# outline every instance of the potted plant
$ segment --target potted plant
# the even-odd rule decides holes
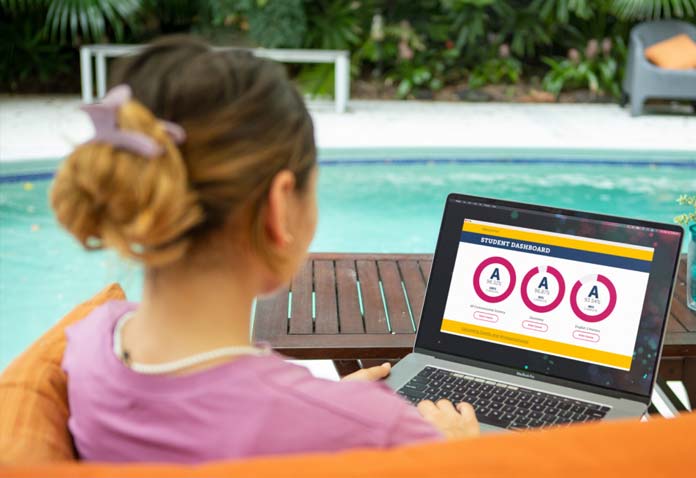
[[[689,308],[696,311],[696,195],[682,195],[677,201],[680,205],[690,206],[690,211],[675,217],[675,221],[688,229],[690,233],[690,237],[687,236],[688,245],[687,264],[686,279],[687,303]]]

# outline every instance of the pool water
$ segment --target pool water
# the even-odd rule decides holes
[[[311,251],[358,252],[433,252],[445,199],[451,191],[668,222],[682,210],[675,200],[680,194],[696,192],[696,170],[688,167],[495,163],[481,164],[448,163],[384,164],[344,164],[322,166],[319,184],[320,219],[316,237],[311,246]],[[52,324],[78,303],[88,298],[110,282],[121,282],[130,298],[137,300],[140,294],[141,274],[137,266],[125,263],[109,252],[85,252],[55,223],[47,199],[50,181],[32,182],[0,182],[0,369]]]

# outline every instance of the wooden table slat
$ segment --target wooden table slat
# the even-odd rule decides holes
[[[314,326],[312,315],[313,270],[311,261],[307,261],[302,267],[292,282],[291,287],[292,294],[291,303],[291,315],[289,325],[289,334],[312,334]]]
[[[415,340],[415,334],[339,334],[287,335],[275,338],[273,342],[274,349],[290,357],[300,359],[370,359],[374,358],[395,359],[402,358],[412,351]]]
[[[688,308],[686,304],[680,300],[674,298],[671,305],[671,317],[677,321],[682,325],[686,332],[696,332],[696,313]]]
[[[416,327],[419,325],[426,285],[423,275],[417,261],[400,261],[398,264],[400,269],[404,284],[408,297],[411,310]]]
[[[338,325],[337,305],[334,262],[327,260],[316,260],[314,264],[315,313],[315,334],[338,334],[339,330]]]
[[[390,261],[380,260],[377,264],[382,285],[392,332],[397,333],[414,333],[414,329],[405,299],[398,267],[396,261]]]
[[[681,333],[686,332],[686,330],[674,315],[670,313],[667,323],[667,334],[674,333]]]
[[[288,303],[288,288],[285,287],[271,295],[257,300],[255,310],[253,333],[253,337],[255,341],[265,341],[272,337],[286,335],[287,331]]]
[[[393,253],[311,253],[308,260],[315,260],[313,261],[324,260],[328,260],[333,261],[345,259],[348,260],[366,260],[370,261],[387,260],[398,261],[405,260],[432,261],[432,254]]]
[[[428,283],[430,275],[432,264],[432,257],[428,259],[419,260],[419,262],[423,275],[426,284]]]
[[[379,278],[376,263],[372,260],[357,260],[356,265],[360,287],[363,307],[365,327],[366,333],[376,333],[389,334],[384,305],[379,287]]]
[[[357,287],[357,273],[355,267],[355,261],[351,260],[337,260],[335,264],[336,268],[336,275],[338,299],[339,329],[341,333],[349,334],[356,333],[364,333],[363,319],[360,311]]]

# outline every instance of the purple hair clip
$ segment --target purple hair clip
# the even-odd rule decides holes
[[[140,132],[119,130],[117,122],[117,114],[120,107],[132,98],[131,88],[127,85],[118,85],[109,91],[100,103],[84,105],[80,108],[89,115],[95,129],[95,136],[87,142],[101,142],[110,144],[115,147],[129,151],[136,154],[150,158],[157,157],[163,153],[163,147],[149,136]],[[163,120],[159,120],[175,143],[180,145],[185,140],[186,134],[182,127],[174,123]]]

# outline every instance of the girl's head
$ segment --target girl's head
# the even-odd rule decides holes
[[[117,110],[118,129],[146,134],[161,146],[164,153],[152,159],[99,141],[82,144],[66,159],[57,174],[50,198],[59,221],[88,249],[113,248],[126,257],[140,261],[152,272],[172,266],[197,267],[224,267],[235,264],[255,267],[262,272],[265,291],[289,280],[303,259],[316,226],[316,154],[312,120],[299,94],[287,78],[282,67],[242,51],[214,51],[205,43],[185,37],[173,37],[156,42],[140,54],[120,61],[112,75],[112,84],[126,84],[132,89],[134,100],[127,102]],[[177,146],[159,120],[174,122],[183,128],[187,139]]]

